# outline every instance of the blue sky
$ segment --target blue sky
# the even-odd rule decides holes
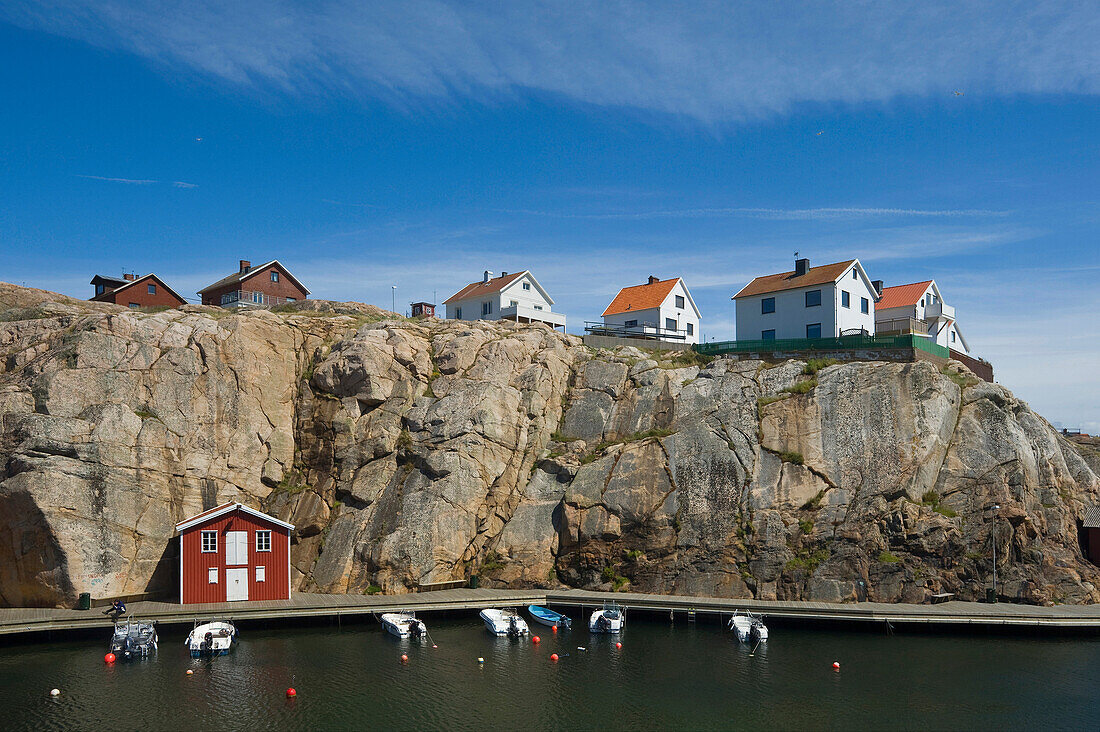
[[[795,250],[819,264],[859,256],[872,276],[893,285],[935,277],[975,352],[994,362],[998,379],[1053,422],[1100,432],[1100,307],[1100,43],[1100,7],[1093,3],[975,3],[542,3],[156,2],[59,0],[0,7],[0,279],[88,297],[92,274],[155,271],[186,296],[230,272],[238,259],[280,259],[320,297],[388,305],[394,283],[399,302],[446,297],[483,271],[532,269],[577,330],[596,318],[619,287],[655,276],[684,276],[703,312],[704,338],[733,337],[732,293],[755,275],[790,269]]]

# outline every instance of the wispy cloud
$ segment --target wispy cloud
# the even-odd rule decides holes
[[[115,177],[111,177],[77,174],[77,177],[93,180],[108,182],[139,185],[148,185],[157,183],[157,180],[143,179],[134,179]]]
[[[830,207],[795,209],[773,208],[730,207],[726,208],[706,208],[662,209],[622,212],[577,213],[565,211],[558,212],[526,209],[501,211],[505,213],[561,218],[602,220],[631,219],[737,217],[744,217],[774,220],[828,220],[900,217],[933,218],[956,217],[993,217],[1006,216],[1009,212],[977,209],[954,209],[933,210],[896,208]]]
[[[783,113],[802,103],[860,103],[930,95],[963,105],[983,96],[1029,93],[1100,93],[1100,8],[1091,2],[1003,0],[993,13],[985,0],[931,0],[915,5],[898,3],[802,2],[795,0],[733,4],[709,0],[691,3],[632,0],[591,3],[583,0],[494,2],[490,0],[409,0],[399,3],[366,3],[350,0],[308,3],[285,0],[241,0],[229,3],[206,0],[42,0],[0,6],[0,17],[17,24],[144,56],[167,68],[186,67],[240,87],[293,93],[370,95],[406,105],[416,101],[441,104],[460,96],[490,103],[530,90],[559,96],[585,104],[625,106],[711,122],[760,118]],[[951,97],[954,89],[964,89],[967,96]]]
[[[190,189],[197,188],[199,185],[182,181],[174,181],[173,184],[174,187],[184,189]]]

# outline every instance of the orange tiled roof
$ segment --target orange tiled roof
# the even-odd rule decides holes
[[[849,260],[841,262],[813,267],[804,275],[798,276],[792,271],[758,277],[753,280],[734,296],[734,299],[821,284],[832,283],[844,273],[856,260]]]
[[[877,310],[899,307],[912,306],[916,305],[932,282],[932,280],[883,288],[881,300],[876,305]]]
[[[491,279],[487,282],[479,281],[469,284],[446,300],[443,304],[448,304],[479,296],[496,293],[528,272],[523,271],[500,276]]]
[[[612,302],[603,312],[603,316],[649,309],[658,308],[681,278],[673,278],[666,280],[659,280],[651,284],[638,285],[622,288]]]

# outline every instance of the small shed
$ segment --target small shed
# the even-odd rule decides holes
[[[1100,566],[1100,506],[1093,505],[1088,507],[1079,530],[1079,538],[1082,551],[1091,564]]]
[[[435,304],[424,302],[411,303],[411,317],[417,317],[430,318],[435,316]]]
[[[236,601],[289,599],[291,591],[290,566],[290,533],[295,526],[239,503],[232,502],[218,506],[177,524],[180,543],[180,604]]]

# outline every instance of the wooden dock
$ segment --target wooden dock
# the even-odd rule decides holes
[[[809,622],[980,627],[1017,626],[1080,631],[1100,631],[1100,605],[1044,607],[1001,603],[997,604],[951,601],[931,605],[773,601],[566,590],[507,590],[483,589],[455,589],[399,595],[350,595],[295,593],[290,600],[182,605],[175,603],[144,601],[128,604],[128,610],[135,616],[165,624],[189,624],[198,618],[227,617],[237,621],[285,620],[360,616],[406,609],[418,612],[479,610],[488,607],[520,607],[531,604],[590,609],[601,607],[606,600],[616,602],[629,610],[684,616],[728,615],[737,610],[747,610],[773,618]],[[110,621],[99,608],[86,611],[45,608],[0,608],[0,635],[7,635],[110,627]]]

